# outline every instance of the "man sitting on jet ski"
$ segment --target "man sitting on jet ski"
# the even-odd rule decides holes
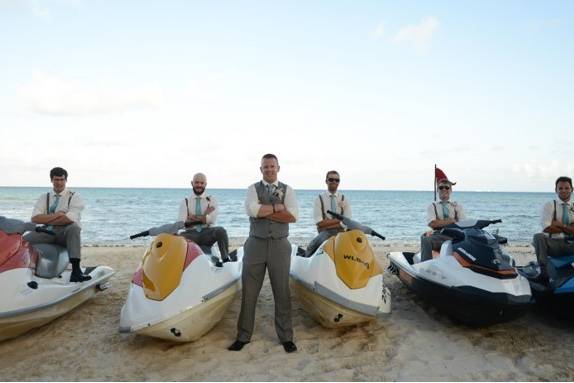
[[[72,272],[70,278],[70,282],[83,282],[91,279],[91,276],[84,275],[80,267],[81,249],[80,225],[81,213],[84,208],[84,204],[78,192],[73,192],[66,188],[67,178],[68,174],[66,170],[60,167],[56,167],[50,170],[50,178],[53,186],[53,190],[40,196],[35,205],[32,215],[31,221],[36,224],[42,224],[47,225],[46,229],[53,231],[54,235],[43,232],[28,232],[23,238],[31,244],[46,243],[56,243],[67,248],[69,258],[72,265]]]
[[[349,199],[343,194],[337,191],[340,183],[340,174],[335,170],[329,170],[326,175],[327,191],[317,196],[314,205],[314,211],[313,215],[317,228],[319,234],[310,242],[305,253],[305,257],[309,257],[313,255],[320,245],[329,238],[344,230],[339,219],[332,217],[327,211],[332,211],[342,215],[348,218],[352,218],[351,208]]]
[[[205,246],[211,248],[215,242],[217,242],[222,261],[227,262],[231,260],[236,260],[233,255],[229,256],[229,242],[226,230],[222,227],[211,226],[215,224],[219,211],[217,202],[214,197],[207,195],[205,189],[207,184],[206,177],[203,173],[198,173],[194,175],[191,183],[193,192],[190,198],[185,198],[180,205],[178,221],[184,222],[187,229],[182,235],[187,239],[192,241],[201,247]]]
[[[541,272],[540,279],[546,281],[549,279],[548,260],[548,256],[553,257],[557,257],[574,254],[574,208],[571,198],[573,190],[571,177],[562,176],[557,179],[555,183],[555,191],[558,198],[548,202],[544,205],[542,213],[542,224],[543,232],[534,235],[533,242]]]
[[[449,224],[456,223],[466,218],[463,208],[461,204],[450,200],[452,188],[456,183],[449,180],[446,176],[440,169],[436,168],[435,175],[435,181],[438,186],[440,201],[431,203],[427,209],[427,218],[428,226],[433,229],[433,233],[426,233],[421,236],[421,261],[432,260],[432,250],[439,250],[443,242],[452,239],[451,237],[441,234],[440,230]]]

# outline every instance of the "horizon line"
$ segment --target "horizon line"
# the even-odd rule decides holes
[[[190,190],[192,187],[148,187],[136,186],[132,187],[122,186],[78,186],[76,187],[70,187],[70,189],[141,189],[158,190],[162,189],[185,190]],[[546,193],[554,194],[554,191],[533,191],[499,190],[457,190],[453,193],[465,192],[476,193],[531,193],[548,194]],[[407,189],[361,189],[345,188],[340,191],[377,192],[433,192],[433,190]],[[0,188],[28,188],[47,189],[51,187],[47,186],[8,186],[0,185]],[[236,188],[230,187],[211,187],[205,189],[216,190],[248,190],[243,187]],[[326,189],[316,189],[294,188],[295,191],[299,190],[302,191],[323,191]]]

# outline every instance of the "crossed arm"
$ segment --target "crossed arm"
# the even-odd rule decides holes
[[[287,210],[284,204],[262,204],[258,212],[257,217],[260,218],[267,218],[273,221],[281,223],[292,223],[296,221],[295,217]]]
[[[61,226],[67,225],[75,222],[71,220],[66,216],[66,213],[60,211],[55,213],[49,214],[39,214],[31,218],[33,222],[37,224],[41,224]]]
[[[188,215],[186,220],[185,223],[186,226],[193,224],[199,223],[202,224],[206,224],[207,222],[207,215],[208,215],[214,211],[215,211],[215,207],[211,206],[208,206],[204,214],[202,215]]]
[[[436,219],[431,221],[428,225],[430,227],[434,230],[438,230],[446,226],[457,222],[454,219],[450,218],[448,219]]]
[[[550,226],[546,227],[543,231],[547,233],[552,234],[564,233],[568,235],[574,235],[574,222],[573,224],[565,225],[561,222],[556,220],[553,220]]]
[[[332,229],[337,229],[341,228],[341,221],[337,219],[333,218],[327,218],[320,221],[316,224],[319,231],[322,231]]]

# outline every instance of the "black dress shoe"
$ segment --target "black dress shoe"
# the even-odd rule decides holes
[[[229,252],[229,257],[232,262],[236,262],[238,260],[237,255],[237,251],[235,250],[230,253]]]
[[[240,351],[245,345],[249,343],[249,341],[245,342],[239,341],[241,340],[237,340],[232,344],[228,347],[229,352],[230,351]]]
[[[297,351],[297,346],[291,341],[287,341],[282,343],[284,348],[285,352],[290,353]]]
[[[71,273],[70,280],[70,282],[82,282],[87,281],[92,279],[92,277],[91,276],[75,273]]]

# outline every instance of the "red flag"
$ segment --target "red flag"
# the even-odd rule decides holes
[[[446,175],[442,170],[435,166],[435,181],[437,184],[441,182],[442,181],[447,181],[454,185],[457,183],[450,181]]]

